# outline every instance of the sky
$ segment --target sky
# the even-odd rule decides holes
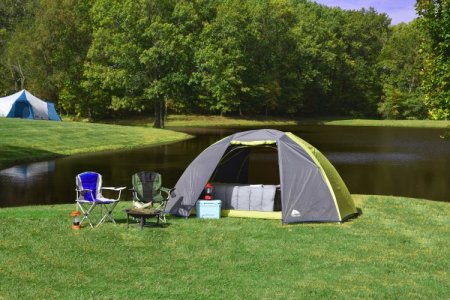
[[[414,6],[416,2],[415,0],[314,0],[315,2],[326,5],[332,7],[338,6],[344,9],[357,9],[366,8],[373,7],[377,12],[381,13],[385,13],[392,19],[391,24],[394,25],[403,22],[407,23],[411,21],[417,17]]]

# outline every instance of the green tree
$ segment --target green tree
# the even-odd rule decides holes
[[[421,84],[425,94],[425,101],[429,115],[433,119],[447,119],[450,115],[450,0],[417,0],[416,9],[419,15],[423,28],[429,36],[431,43],[431,48],[425,62],[424,75],[424,79]]]
[[[296,113],[303,105],[303,88],[311,81],[309,71],[311,65],[302,49],[298,48],[297,37],[293,29],[297,21],[295,6],[291,1],[278,0],[268,1],[247,1],[232,0],[222,2],[217,7],[216,17],[203,28],[195,56],[197,68],[192,81],[200,87],[199,96],[202,108],[221,113],[259,114],[272,112],[279,113]]]
[[[85,55],[90,42],[90,29],[88,17],[89,6],[84,1],[70,0],[61,1],[45,0],[40,0],[32,18],[16,27],[14,33],[9,40],[5,51],[7,64],[13,68],[20,81],[20,88],[26,87],[43,98],[50,99],[58,103],[68,112],[81,95],[79,86],[82,74],[82,67]]]
[[[391,119],[401,119],[426,118],[426,109],[423,100],[423,95],[420,86],[422,78],[421,73],[424,66],[425,50],[420,48],[429,40],[420,28],[417,20],[407,24],[402,23],[392,27],[392,33],[382,51],[380,58],[380,64],[383,70],[383,75],[381,79],[383,86],[383,95],[378,107],[378,110],[383,117]]]
[[[144,93],[147,99],[154,103],[155,119],[155,127],[164,127],[164,121],[167,108],[169,104],[176,109],[186,108],[187,99],[192,93],[192,88],[190,84],[191,75],[194,69],[195,42],[198,38],[202,25],[202,15],[200,3],[193,1],[178,1],[171,2],[169,7],[162,7],[158,10],[166,9],[164,13],[150,15],[150,25],[145,29],[144,36],[147,40],[147,46],[140,56],[140,61],[143,65],[146,74],[149,80],[149,85],[145,88]]]
[[[16,36],[16,30],[19,31],[21,27],[28,28],[34,19],[34,15],[37,5],[37,0],[4,0],[0,2],[0,94],[5,94],[10,93],[19,89],[25,84],[25,76],[23,66],[21,62],[17,60],[12,60],[8,59],[8,44],[12,37]]]
[[[295,37],[296,44],[294,53],[298,58],[297,66],[301,66],[303,77],[302,92],[303,96],[301,113],[304,115],[310,115],[327,114],[334,109],[331,103],[333,92],[333,82],[335,82],[334,74],[337,67],[338,57],[344,50],[342,39],[339,39],[336,33],[337,21],[336,14],[341,14],[340,10],[330,8],[314,3],[301,3],[296,7],[298,20],[292,31]]]
[[[333,24],[337,20],[339,26],[333,26],[333,33],[337,36],[339,46],[336,50],[336,62],[331,68],[331,88],[328,94],[330,98],[330,110],[339,114],[362,115],[375,115],[378,103],[381,93],[381,85],[379,79],[381,71],[378,67],[378,61],[379,55],[387,38],[390,21],[386,14],[378,14],[373,9],[365,10],[363,9],[358,11],[335,12],[338,14],[332,20]]]
[[[196,39],[196,32],[201,29],[201,14],[197,10],[202,8],[199,3],[190,1],[108,1],[98,0],[91,11],[93,23],[93,39],[85,65],[85,79],[83,86],[94,98],[82,106],[92,108],[91,117],[104,117],[110,110],[122,110],[143,111],[153,108],[155,115],[155,127],[164,127],[164,119],[166,108],[169,103],[178,108],[185,106],[185,97],[191,93],[189,81],[193,66],[194,49],[193,44]]]
[[[246,61],[243,44],[244,44],[247,36],[248,13],[246,10],[244,1],[234,0],[221,2],[218,6],[215,18],[209,22],[205,24],[201,33],[196,47],[195,58],[195,63],[197,67],[190,82],[196,86],[199,93],[199,108],[222,114],[239,110],[240,104],[240,96],[249,89],[244,85],[243,74],[246,68]]]
[[[223,0],[97,0],[93,1],[67,0],[4,0],[10,4],[0,7],[0,34],[1,76],[0,89],[7,90],[26,86],[41,96],[58,102],[65,112],[75,113],[95,119],[138,112],[155,112],[155,126],[163,128],[166,111],[210,113],[302,115],[337,114],[374,115],[382,92],[381,74],[386,72],[379,63],[380,53],[389,32],[389,18],[372,10],[348,11],[324,6],[305,0]],[[388,105],[403,81],[384,86],[384,104]],[[400,100],[406,105],[401,114],[405,116],[415,109],[408,101]],[[401,72],[400,68],[389,67],[390,73]]]
[[[249,89],[248,98],[241,106],[250,113],[263,113],[267,116],[270,112],[283,113],[296,113],[303,105],[303,94],[308,62],[303,52],[298,51],[296,37],[293,29],[298,21],[296,15],[295,7],[290,1],[278,0],[271,1],[247,1],[250,18],[248,28],[249,36],[245,48],[248,63],[244,75],[244,79]]]
[[[94,119],[108,116],[111,112],[126,108],[140,110],[145,108],[143,92],[147,84],[145,73],[139,58],[145,46],[145,42],[142,38],[142,34],[148,24],[146,1],[121,1],[97,0],[92,7],[90,13],[92,24],[92,41],[84,63],[84,78],[82,85],[89,97],[82,102],[78,102],[77,112]]]
[[[347,11],[337,8],[331,8],[313,3],[299,3],[298,8],[298,21],[294,28],[297,44],[296,54],[300,61],[295,65],[303,67],[303,102],[302,113],[310,115],[375,115],[378,101],[381,95],[381,85],[379,79],[381,71],[378,67],[379,55],[389,32],[389,20],[385,14],[379,14],[372,9],[355,11]]]

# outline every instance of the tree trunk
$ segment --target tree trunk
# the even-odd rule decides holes
[[[22,68],[20,63],[17,59],[16,62],[16,64],[10,65],[8,65],[8,70],[9,68],[12,77],[14,81],[15,89],[17,92],[18,88],[18,84],[20,81],[20,90],[23,90],[25,87],[25,79],[26,79]]]
[[[163,100],[159,100],[155,102],[155,118],[154,127],[157,128],[164,128],[164,124],[165,110],[164,106],[165,101]]]
[[[25,76],[22,69],[21,65],[19,61],[17,61],[17,69],[20,77],[21,89],[22,91],[25,87]]]
[[[165,99],[164,104],[164,111],[163,122],[165,128],[165,123],[167,119],[167,117],[168,103],[167,99]]]
[[[160,114],[161,116],[160,109],[160,101],[156,101],[154,107],[155,118],[154,125],[155,128],[161,128],[161,123]]]
[[[13,67],[9,66],[8,65],[11,75],[11,76],[14,82],[14,91],[17,91],[18,90],[18,86],[17,85],[18,81],[17,81]]]

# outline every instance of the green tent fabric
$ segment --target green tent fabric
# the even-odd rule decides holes
[[[166,211],[179,216],[188,216],[201,194],[206,183],[215,178],[228,179],[233,178],[241,189],[243,184],[257,184],[253,182],[248,182],[246,170],[249,155],[251,151],[246,150],[252,147],[271,147],[276,148],[278,161],[281,196],[282,219],[284,223],[309,222],[341,222],[350,217],[356,215],[357,211],[347,187],[336,170],[323,154],[305,141],[293,134],[270,129],[261,129],[242,132],[226,137],[207,148],[190,164],[180,178],[175,186],[175,194],[171,196],[167,205]],[[254,201],[250,195],[248,202]],[[254,207],[249,202],[249,207]]]

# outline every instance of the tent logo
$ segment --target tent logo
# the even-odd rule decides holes
[[[293,211],[292,209],[291,216],[294,217],[301,217],[301,213],[299,211],[294,209]]]

